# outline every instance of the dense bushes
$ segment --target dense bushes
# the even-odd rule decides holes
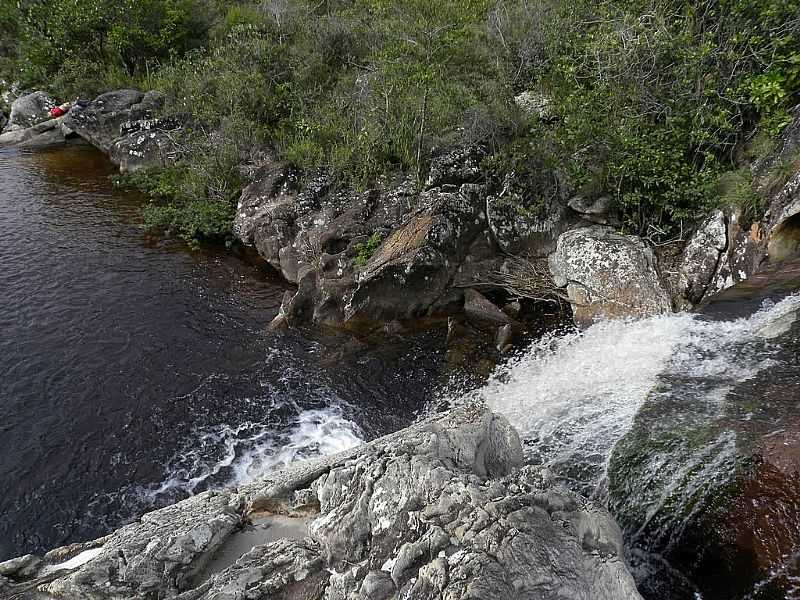
[[[112,87],[145,79],[149,73],[169,58],[205,44],[216,13],[212,5],[204,0],[70,0],[62,2],[46,2],[42,0],[24,0],[15,3],[5,0],[3,10],[16,25],[19,59],[15,65],[15,75],[25,85],[47,86],[68,97],[76,95],[92,95]]]
[[[20,4],[22,72],[29,80],[50,85],[63,95],[133,84],[159,88],[169,94],[169,111],[191,114],[192,131],[184,140],[184,160],[149,184],[174,204],[150,211],[153,220],[193,235],[214,235],[227,229],[240,184],[239,166],[267,151],[307,169],[327,168],[343,183],[366,188],[399,171],[423,180],[432,151],[444,145],[481,142],[495,154],[485,165],[488,182],[508,182],[511,172],[520,210],[539,210],[556,185],[562,193],[565,173],[581,196],[610,198],[626,229],[660,240],[671,237],[678,224],[695,218],[721,198],[725,173],[739,170],[743,148],[757,128],[774,136],[788,120],[788,109],[800,100],[800,0],[438,0],[266,0],[257,3],[216,0],[77,0],[47,5],[37,0]],[[525,115],[515,107],[514,97],[528,90],[549,100],[547,119]]]
[[[787,108],[798,100],[800,48],[800,3],[782,0],[727,0],[696,2],[672,0],[634,0],[625,2],[575,3],[555,18],[561,22],[562,39],[536,82],[552,94],[561,119],[555,132],[577,183],[598,179],[601,193],[612,195],[629,228],[644,234],[668,230],[676,221],[692,217],[716,199],[716,181],[722,171],[733,169],[737,151],[757,124],[775,135],[789,120]]]

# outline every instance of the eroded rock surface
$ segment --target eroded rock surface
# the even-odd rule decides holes
[[[257,171],[252,183],[244,190],[237,209],[234,231],[245,243],[254,245],[260,254],[288,280],[299,285],[296,294],[285,301],[282,313],[288,321],[352,326],[417,318],[439,313],[463,312],[464,291],[472,282],[486,281],[489,273],[503,265],[502,253],[490,234],[486,214],[486,187],[480,183],[480,149],[461,149],[436,158],[425,187],[418,191],[411,180],[401,181],[386,189],[360,193],[334,188],[329,177],[322,173],[300,186],[298,173],[287,163],[270,162]]]
[[[620,531],[608,514],[572,493],[545,485],[534,470],[519,468],[523,459],[519,438],[507,421],[478,406],[465,406],[339,455],[297,464],[235,491],[207,492],[173,506],[153,512],[99,541],[95,548],[72,557],[74,565],[37,565],[35,573],[10,579],[6,589],[25,597],[114,599],[153,598],[189,600],[300,598],[311,600],[515,598],[526,599],[639,599],[634,583],[623,562]],[[295,534],[252,546],[232,561],[213,558],[240,546],[236,541],[248,519],[267,519],[278,514],[284,520],[301,519],[304,526],[288,528]]]

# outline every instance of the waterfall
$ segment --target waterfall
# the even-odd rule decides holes
[[[711,321],[701,315],[685,313],[662,315],[636,321],[602,321],[581,332],[547,336],[537,341],[524,353],[501,366],[482,389],[467,396],[474,399],[476,395],[496,411],[507,417],[520,433],[528,462],[542,466],[546,473],[565,481],[575,489],[589,494],[598,492],[612,448],[630,428],[637,411],[649,394],[658,392],[659,380],[673,376],[713,382],[714,393],[705,393],[704,401],[713,401],[736,383],[746,380],[770,364],[769,344],[765,340],[776,336],[790,326],[800,308],[800,296],[790,296],[775,304],[767,300],[758,312],[749,317],[726,321]]]

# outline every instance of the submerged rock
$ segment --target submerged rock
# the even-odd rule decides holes
[[[566,490],[545,486],[531,470],[516,471],[523,461],[519,438],[508,422],[480,407],[467,405],[339,455],[298,464],[234,491],[204,493],[173,506],[153,512],[114,533],[72,567],[48,576],[43,568],[32,578],[13,582],[10,590],[38,590],[38,598],[134,599],[148,597],[185,600],[251,598],[294,598],[338,600],[368,598],[375,600],[485,598],[620,600],[640,598],[621,558],[621,532],[607,513]],[[268,527],[260,540],[241,528],[249,521],[269,522],[279,518],[284,535],[272,536]]]
[[[566,287],[576,323],[586,327],[599,318],[642,317],[672,311],[670,299],[664,288],[656,267],[654,253],[637,237],[616,234],[612,229],[601,227],[588,227],[568,231],[559,237],[556,251],[549,258],[550,268],[557,287]]]

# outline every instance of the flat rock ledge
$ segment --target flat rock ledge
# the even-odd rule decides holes
[[[453,599],[640,599],[623,559],[621,532],[609,514],[570,492],[543,483],[534,469],[523,468],[519,437],[507,421],[478,405],[460,407],[340,455],[296,464],[236,490],[206,492],[148,515],[100,540],[56,549],[41,557],[29,555],[0,564],[0,597],[13,598],[234,600],[239,599],[326,600]]]

